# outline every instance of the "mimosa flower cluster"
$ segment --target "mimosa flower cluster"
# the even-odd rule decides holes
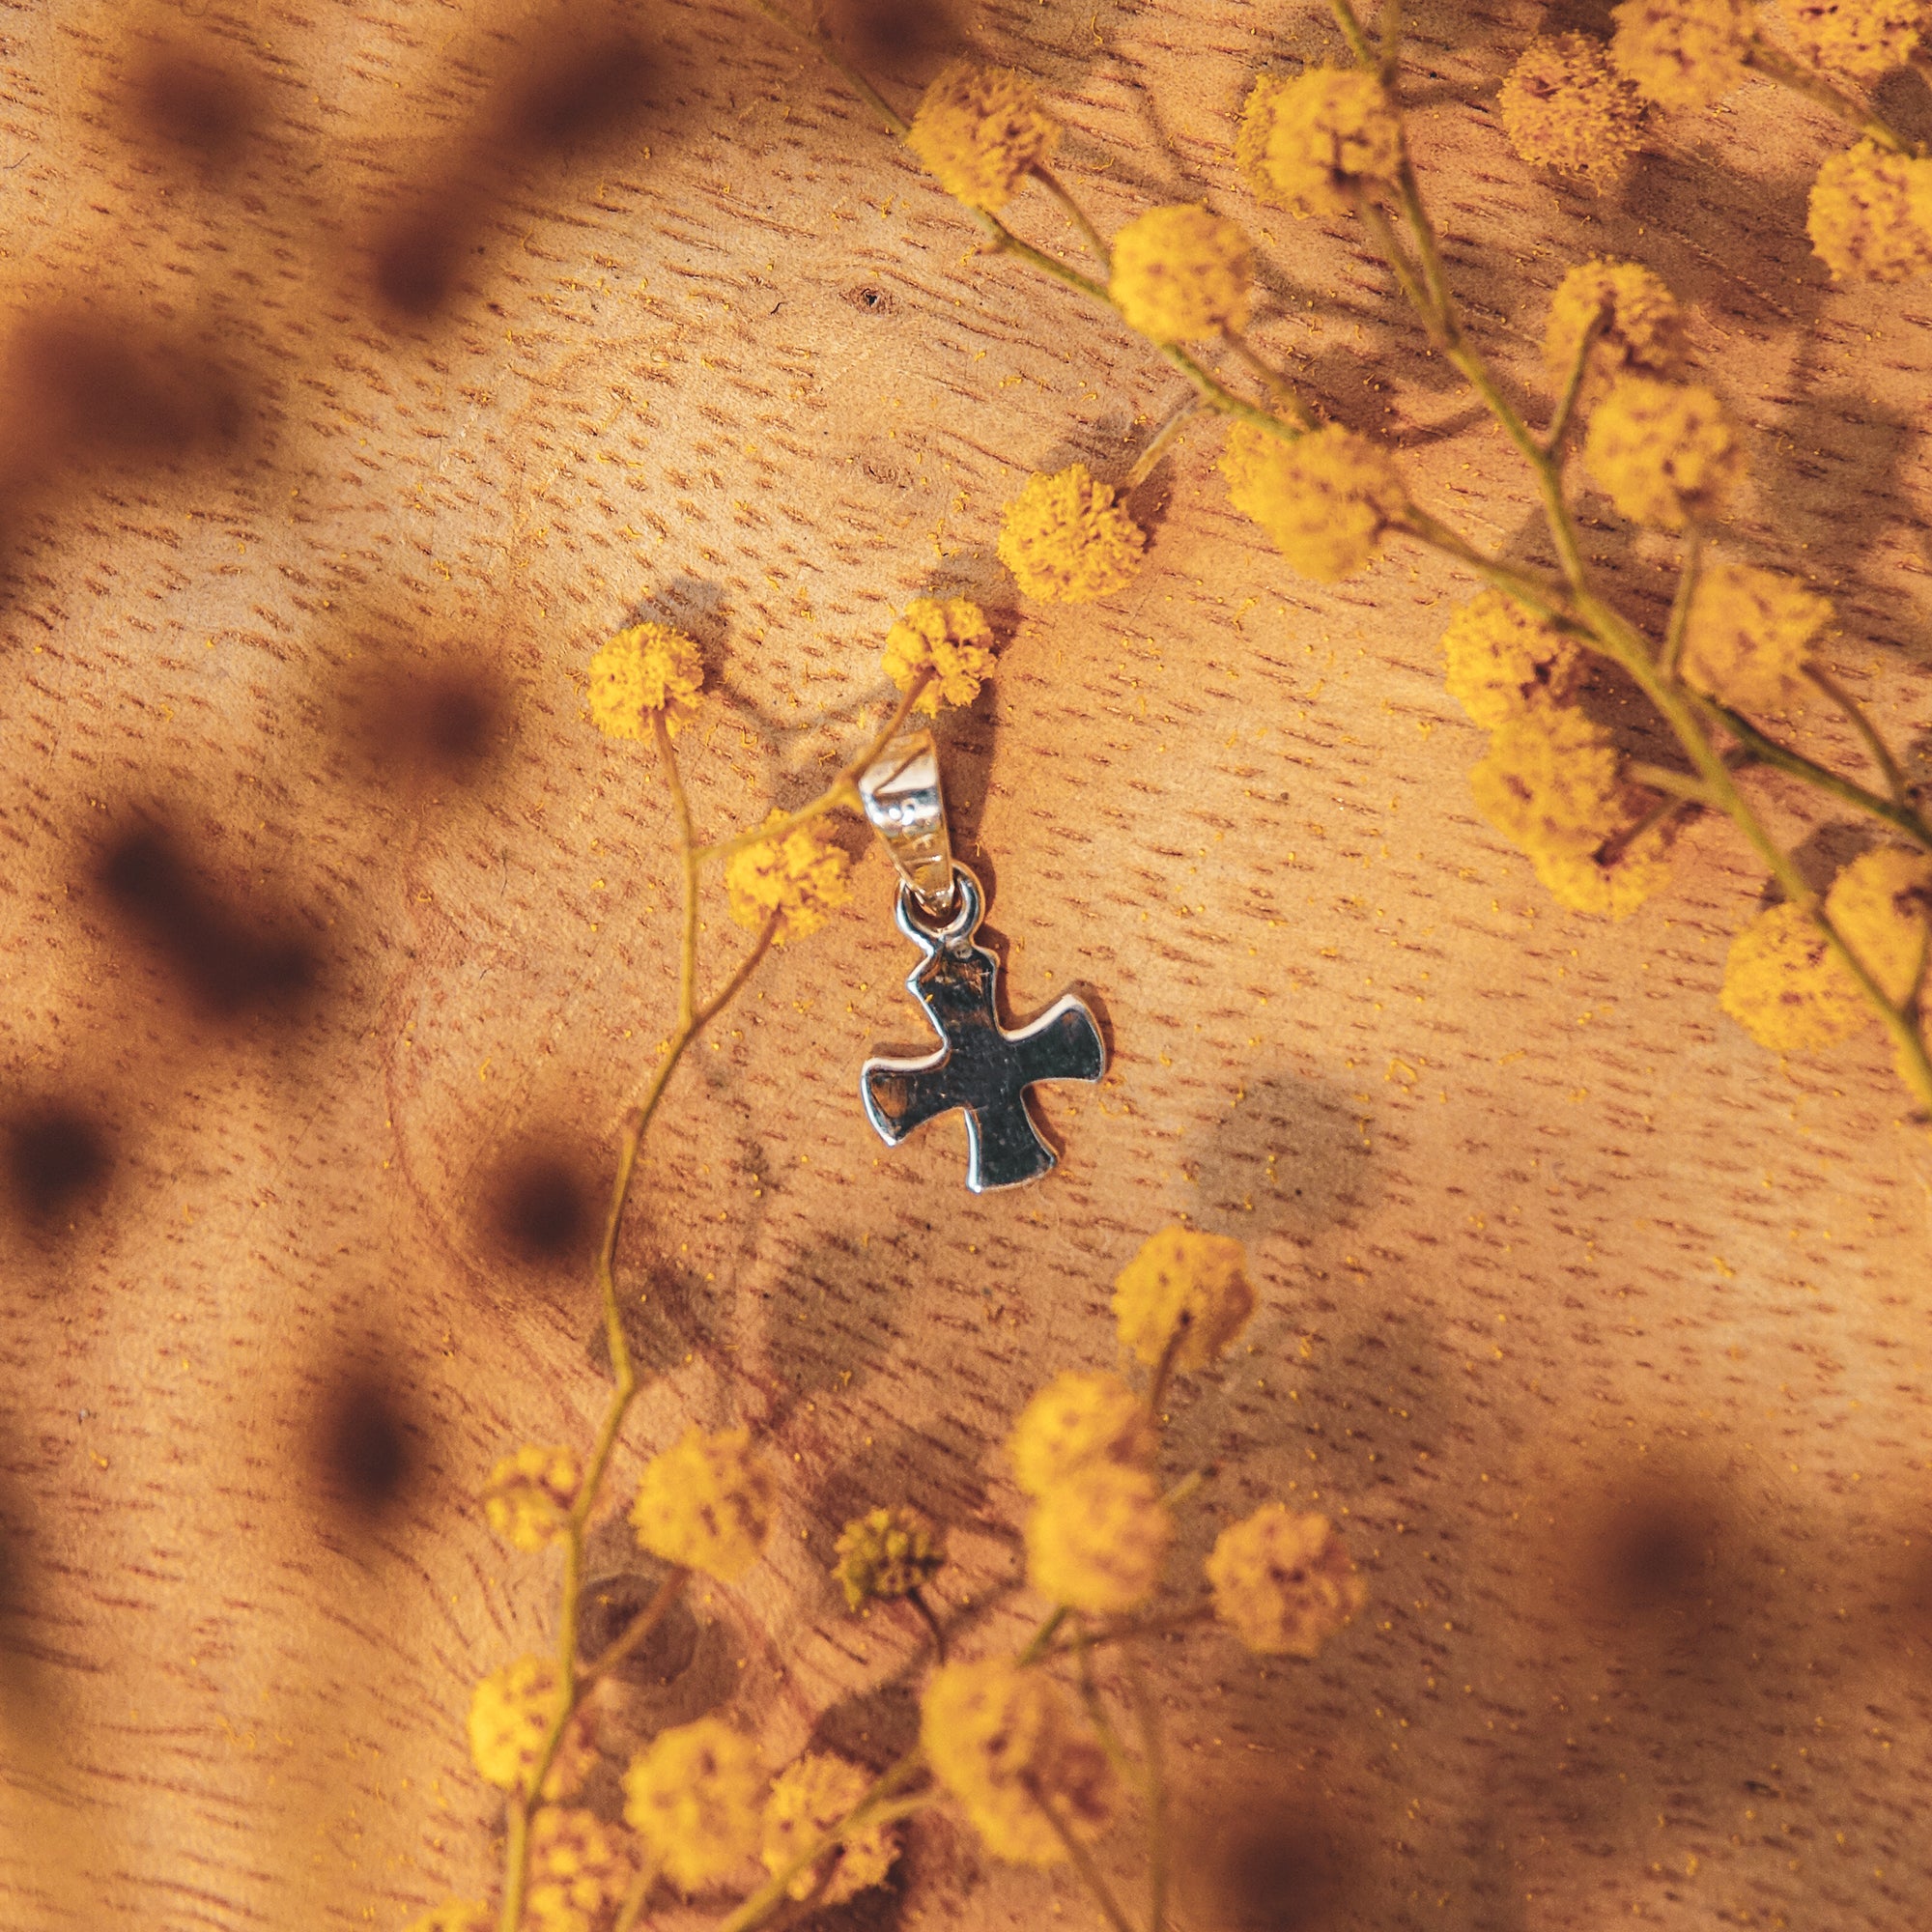
[[[1613,33],[1607,44],[1576,31],[1531,41],[1502,83],[1497,101],[1505,132],[1520,157],[1604,189],[1620,182],[1645,139],[1648,107],[1690,113],[1711,109],[1756,72],[1833,105],[1861,137],[1822,162],[1811,192],[1806,231],[1820,259],[1835,280],[1896,281],[1932,272],[1932,158],[1840,85],[1846,79],[1868,87],[1920,56],[1932,19],[1927,0],[1786,0],[1778,11],[1796,60],[1770,35],[1752,0],[1623,0],[1612,11]]]
[[[836,1905],[886,1881],[901,1852],[899,1820],[939,1804],[952,1804],[994,1857],[1040,1867],[1076,1858],[1135,1807],[1134,1783],[1083,1653],[1081,1695],[1064,1682],[1065,1659],[1085,1644],[1129,1644],[1164,1583],[1176,1534],[1176,1498],[1200,1477],[1164,1491],[1156,1465],[1175,1376],[1210,1369],[1238,1339],[1258,1302],[1240,1242],[1175,1225],[1151,1236],[1117,1276],[1113,1298],[1121,1354],[1151,1371],[1141,1391],[1111,1371],[1065,1370],[1037,1392],[1015,1420],[1006,1453],[1027,1501],[1025,1580],[1046,1614],[1021,1648],[949,1660],[937,1610],[920,1593],[939,1587],[947,1565],[944,1535],[916,1506],[884,1502],[845,1524],[832,1571],[853,1611],[910,1598],[921,1607],[936,1646],[921,1689],[920,1749],[882,1776],[826,1750],[804,1750],[775,1772],[752,1720],[722,1709],[658,1731],[620,1769],[614,1814],[589,1802],[601,1703],[621,1710],[623,1694],[597,1658],[578,1660],[567,1681],[557,1659],[523,1657],[485,1676],[473,1694],[468,1729],[474,1768],[511,1802],[513,1923],[541,1932],[609,1932],[635,1924],[660,1885],[691,1896],[752,1886],[755,1868],[767,1875],[730,1922],[749,1929],[799,1904]],[[1362,1610],[1368,1591],[1329,1520],[1272,1501],[1221,1529],[1203,1566],[1200,1588],[1149,1631],[1217,1622],[1256,1656],[1313,1658]],[[635,1648],[689,1575],[741,1585],[779,1533],[788,1500],[748,1430],[693,1427],[644,1463],[628,1513],[640,1550],[667,1566],[667,1582],[614,1648]],[[481,1492],[486,1519],[517,1549],[541,1550],[505,1496],[563,1494],[567,1534],[582,1534],[582,1463],[561,1448],[527,1445],[502,1460]],[[462,1898],[438,1905],[409,1932],[464,1932],[499,1921],[499,1904]]]

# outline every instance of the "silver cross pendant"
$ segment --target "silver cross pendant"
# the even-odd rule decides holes
[[[905,983],[941,1038],[939,1048],[921,1059],[870,1058],[862,1068],[861,1091],[867,1117],[888,1146],[896,1146],[925,1122],[952,1111],[963,1113],[968,1140],[967,1187],[976,1194],[1024,1184],[1050,1173],[1058,1158],[1030,1117],[1026,1092],[1044,1080],[1098,1081],[1107,1065],[1103,1038],[1089,1007],[1075,995],[1065,994],[1030,1024],[1009,1032],[998,1015],[999,960],[974,939],[985,905],[976,875],[951,857],[932,735],[925,731],[898,741],[860,781],[861,800],[902,874],[895,922],[924,954]]]

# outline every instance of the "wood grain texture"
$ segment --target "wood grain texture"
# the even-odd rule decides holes
[[[1610,1923],[1898,1928],[1932,1916],[1927,1265],[1932,1170],[1876,1041],[1781,1067],[1716,1009],[1723,952],[1760,880],[1722,827],[1688,838],[1678,889],[1620,927],[1560,913],[1467,802],[1479,740],[1441,691],[1436,637],[1464,582],[1406,550],[1334,591],[1298,582],[1228,506],[1204,429],[1139,494],[1151,563],[1120,598],[1072,612],[1021,610],[992,554],[1002,500],[1072,454],[1116,474],[1180,395],[1178,378],[1067,294],[994,258],[836,86],[730,0],[605,12],[374,0],[166,7],[0,4],[0,191],[6,211],[4,814],[9,1143],[16,1158],[0,1335],[8,1736],[0,1917],[9,1927],[387,1925],[489,1877],[495,1806],[469,1771],[460,1719],[474,1678],[546,1637],[553,1576],[494,1547],[470,1500],[491,1461],[521,1440],[586,1435],[603,1399],[587,1258],[618,1118],[665,1037],[675,990],[669,815],[648,759],[589,728],[582,667],[626,612],[673,616],[704,643],[720,695],[685,744],[700,820],[718,833],[808,793],[877,713],[882,631],[907,594],[963,587],[1002,614],[1001,675],[944,733],[962,851],[990,882],[1016,1012],[1082,983],[1111,1027],[1110,1079],[1049,1098],[1065,1168],[1020,1198],[968,1198],[953,1126],[885,1155],[854,1097],[865,1053],[918,1035],[882,857],[862,847],[851,915],[774,962],[675,1086],[626,1237],[622,1279],[653,1367],[617,1476],[689,1421],[754,1423],[788,1475],[775,1556],[741,1589],[698,1598],[668,1690],[635,1692],[618,1734],[730,1699],[784,1756],[813,1737],[876,1760],[906,1730],[914,1629],[844,1617],[825,1569],[843,1516],[902,1494],[947,1520],[986,1643],[1018,1630],[1013,1495],[997,1449],[1016,1404],[1055,1367],[1113,1360],[1107,1285],[1146,1234],[1178,1215],[1247,1240],[1264,1299],[1241,1350],[1179,1410],[1173,1457],[1224,1463],[1178,1561],[1269,1493],[1336,1511],[1372,1584],[1373,1610],[1314,1667],[1264,1667],[1216,1640],[1160,1660],[1190,1837],[1182,1924],[1541,1932]],[[1529,396],[1546,293],[1587,251],[1640,254],[1693,304],[1697,348],[1751,432],[1738,554],[1797,568],[1839,601],[1846,675],[1926,748],[1932,324],[1925,288],[1834,290],[1803,240],[1804,192],[1833,128],[1761,84],[1657,136],[1625,190],[1578,197],[1511,156],[1491,103],[1535,9],[1422,8],[1411,61],[1417,155],[1480,339]],[[1349,231],[1254,212],[1227,161],[1249,75],[1337,51],[1323,11],[1222,0],[990,0],[966,22],[980,48],[1037,73],[1069,122],[1068,173],[1110,225],[1154,199],[1213,195],[1265,242],[1264,336],[1335,417],[1392,437],[1420,491],[1484,541],[1537,554],[1525,487]],[[1069,1877],[1016,1877],[935,1822],[867,1925],[1015,1927],[1092,1918]],[[1605,576],[1655,617],[1671,554],[1591,505]],[[648,50],[615,100],[587,83],[629,32]],[[715,901],[705,923],[714,962],[744,942]],[[1923,132],[1932,102],[1903,80],[1887,101]],[[886,69],[900,100],[937,52]]]

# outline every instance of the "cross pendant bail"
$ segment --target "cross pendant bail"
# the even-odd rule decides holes
[[[903,880],[925,914],[941,919],[953,908],[953,869],[935,741],[929,729],[899,736],[858,780],[858,789],[867,817],[880,836]]]

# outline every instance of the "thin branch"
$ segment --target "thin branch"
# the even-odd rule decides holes
[[[897,736],[935,674],[930,666],[919,671],[886,723],[862,753],[840,769],[829,786],[810,804],[773,823],[752,828],[717,843],[698,848],[695,856],[699,863],[726,858],[757,844],[781,841],[796,830],[834,810],[843,807],[858,808],[857,782]]]
[[[1211,1598],[1203,1598],[1189,1607],[1161,1616],[1103,1627],[1085,1634],[1084,1642],[1091,1649],[1133,1642],[1145,1637],[1169,1634],[1212,1619],[1215,1611]],[[1049,1643],[1045,1654],[1057,1656],[1071,1653],[1083,1638],[1065,1638]]]
[[[689,1569],[679,1568],[671,1571],[644,1607],[637,1613],[625,1630],[591,1662],[581,1669],[580,1680],[585,1689],[608,1674],[636,1652],[655,1632],[692,1577]]]
[[[1165,1932],[1168,1894],[1171,1838],[1168,1810],[1168,1790],[1164,1748],[1158,1710],[1144,1671],[1130,1650],[1123,1653],[1122,1667],[1128,1679],[1140,1732],[1148,1809],[1148,1831],[1150,1872],[1150,1932]]]
[[[752,948],[718,993],[695,1016],[690,1029],[691,1037],[695,1039],[736,997],[776,941],[783,917],[781,908],[773,910],[762,926]]]
[[[683,876],[683,922],[680,950],[679,1026],[689,1029],[695,1013],[698,910],[696,843],[689,802],[671,742],[669,726],[663,710],[652,713],[653,741],[674,806]]]
[[[1676,680],[1703,559],[1704,538],[1702,526],[1693,520],[1687,530],[1683,560],[1676,586],[1664,642],[1659,658],[1660,675],[1668,680]]]
[[[1191,391],[1160,424],[1126,475],[1124,489],[1130,491],[1140,486],[1151,472],[1168,444],[1181,432],[1201,406],[1199,390]]]
[[[910,124],[896,112],[860,70],[847,61],[829,40],[812,29],[801,25],[772,0],[752,0],[758,10],[831,65],[874,111],[891,133],[902,140],[910,130]]]
[[[1823,74],[1760,41],[1752,41],[1744,57],[1747,67],[1822,105],[1886,149],[1905,156],[1923,156],[1923,146],[1911,141],[1866,103],[1843,91]]]
[[[1103,1749],[1119,1774],[1128,1779],[1136,1776],[1135,1767],[1105,1710],[1092,1667],[1091,1648],[1083,1626],[1076,1634],[1072,1646],[1076,1666],[1076,1680],[1081,1700]]]
[[[1028,1796],[1045,1818],[1114,1932],[1134,1932],[1090,1853],[1074,1834],[1045,1791],[1035,1780],[1027,1779],[1026,1786]]]
[[[1624,769],[1632,781],[1649,790],[1664,794],[1703,808],[1710,808],[1714,802],[1705,783],[1693,775],[1678,772],[1644,761],[1630,761]]]
[[[1708,708],[1760,762],[1796,778],[1892,826],[1924,849],[1932,852],[1932,828],[1916,810],[1897,806],[1765,734],[1746,718],[1724,706],[1709,702]]]
[[[1244,333],[1231,327],[1224,330],[1224,337],[1237,357],[1258,379],[1279,407],[1289,412],[1304,431],[1311,431],[1318,426],[1319,419],[1310,406],[1304,401],[1285,375],[1258,353]]]
[[[1586,381],[1590,352],[1609,325],[1609,309],[1607,303],[1600,303],[1597,312],[1579,337],[1557,407],[1542,444],[1543,454],[1552,462],[1560,462],[1564,443],[1571,426]]]
[[[1365,68],[1374,68],[1378,65],[1376,55],[1350,0],[1330,0],[1331,11],[1358,64]]]
[[[1030,170],[1031,176],[1044,186],[1073,222],[1092,253],[1104,269],[1111,268],[1111,249],[1078,201],[1053,172],[1042,163],[1036,163]]]
[[[1401,48],[1405,24],[1403,0],[1383,0],[1378,26],[1379,44],[1378,75],[1383,87],[1394,99],[1398,92]]]
[[[1882,736],[1861,705],[1838,681],[1814,664],[1807,667],[1804,674],[1808,682],[1841,712],[1852,724],[1882,773],[1894,805],[1908,811],[1912,810],[1912,791],[1904,774]]]

